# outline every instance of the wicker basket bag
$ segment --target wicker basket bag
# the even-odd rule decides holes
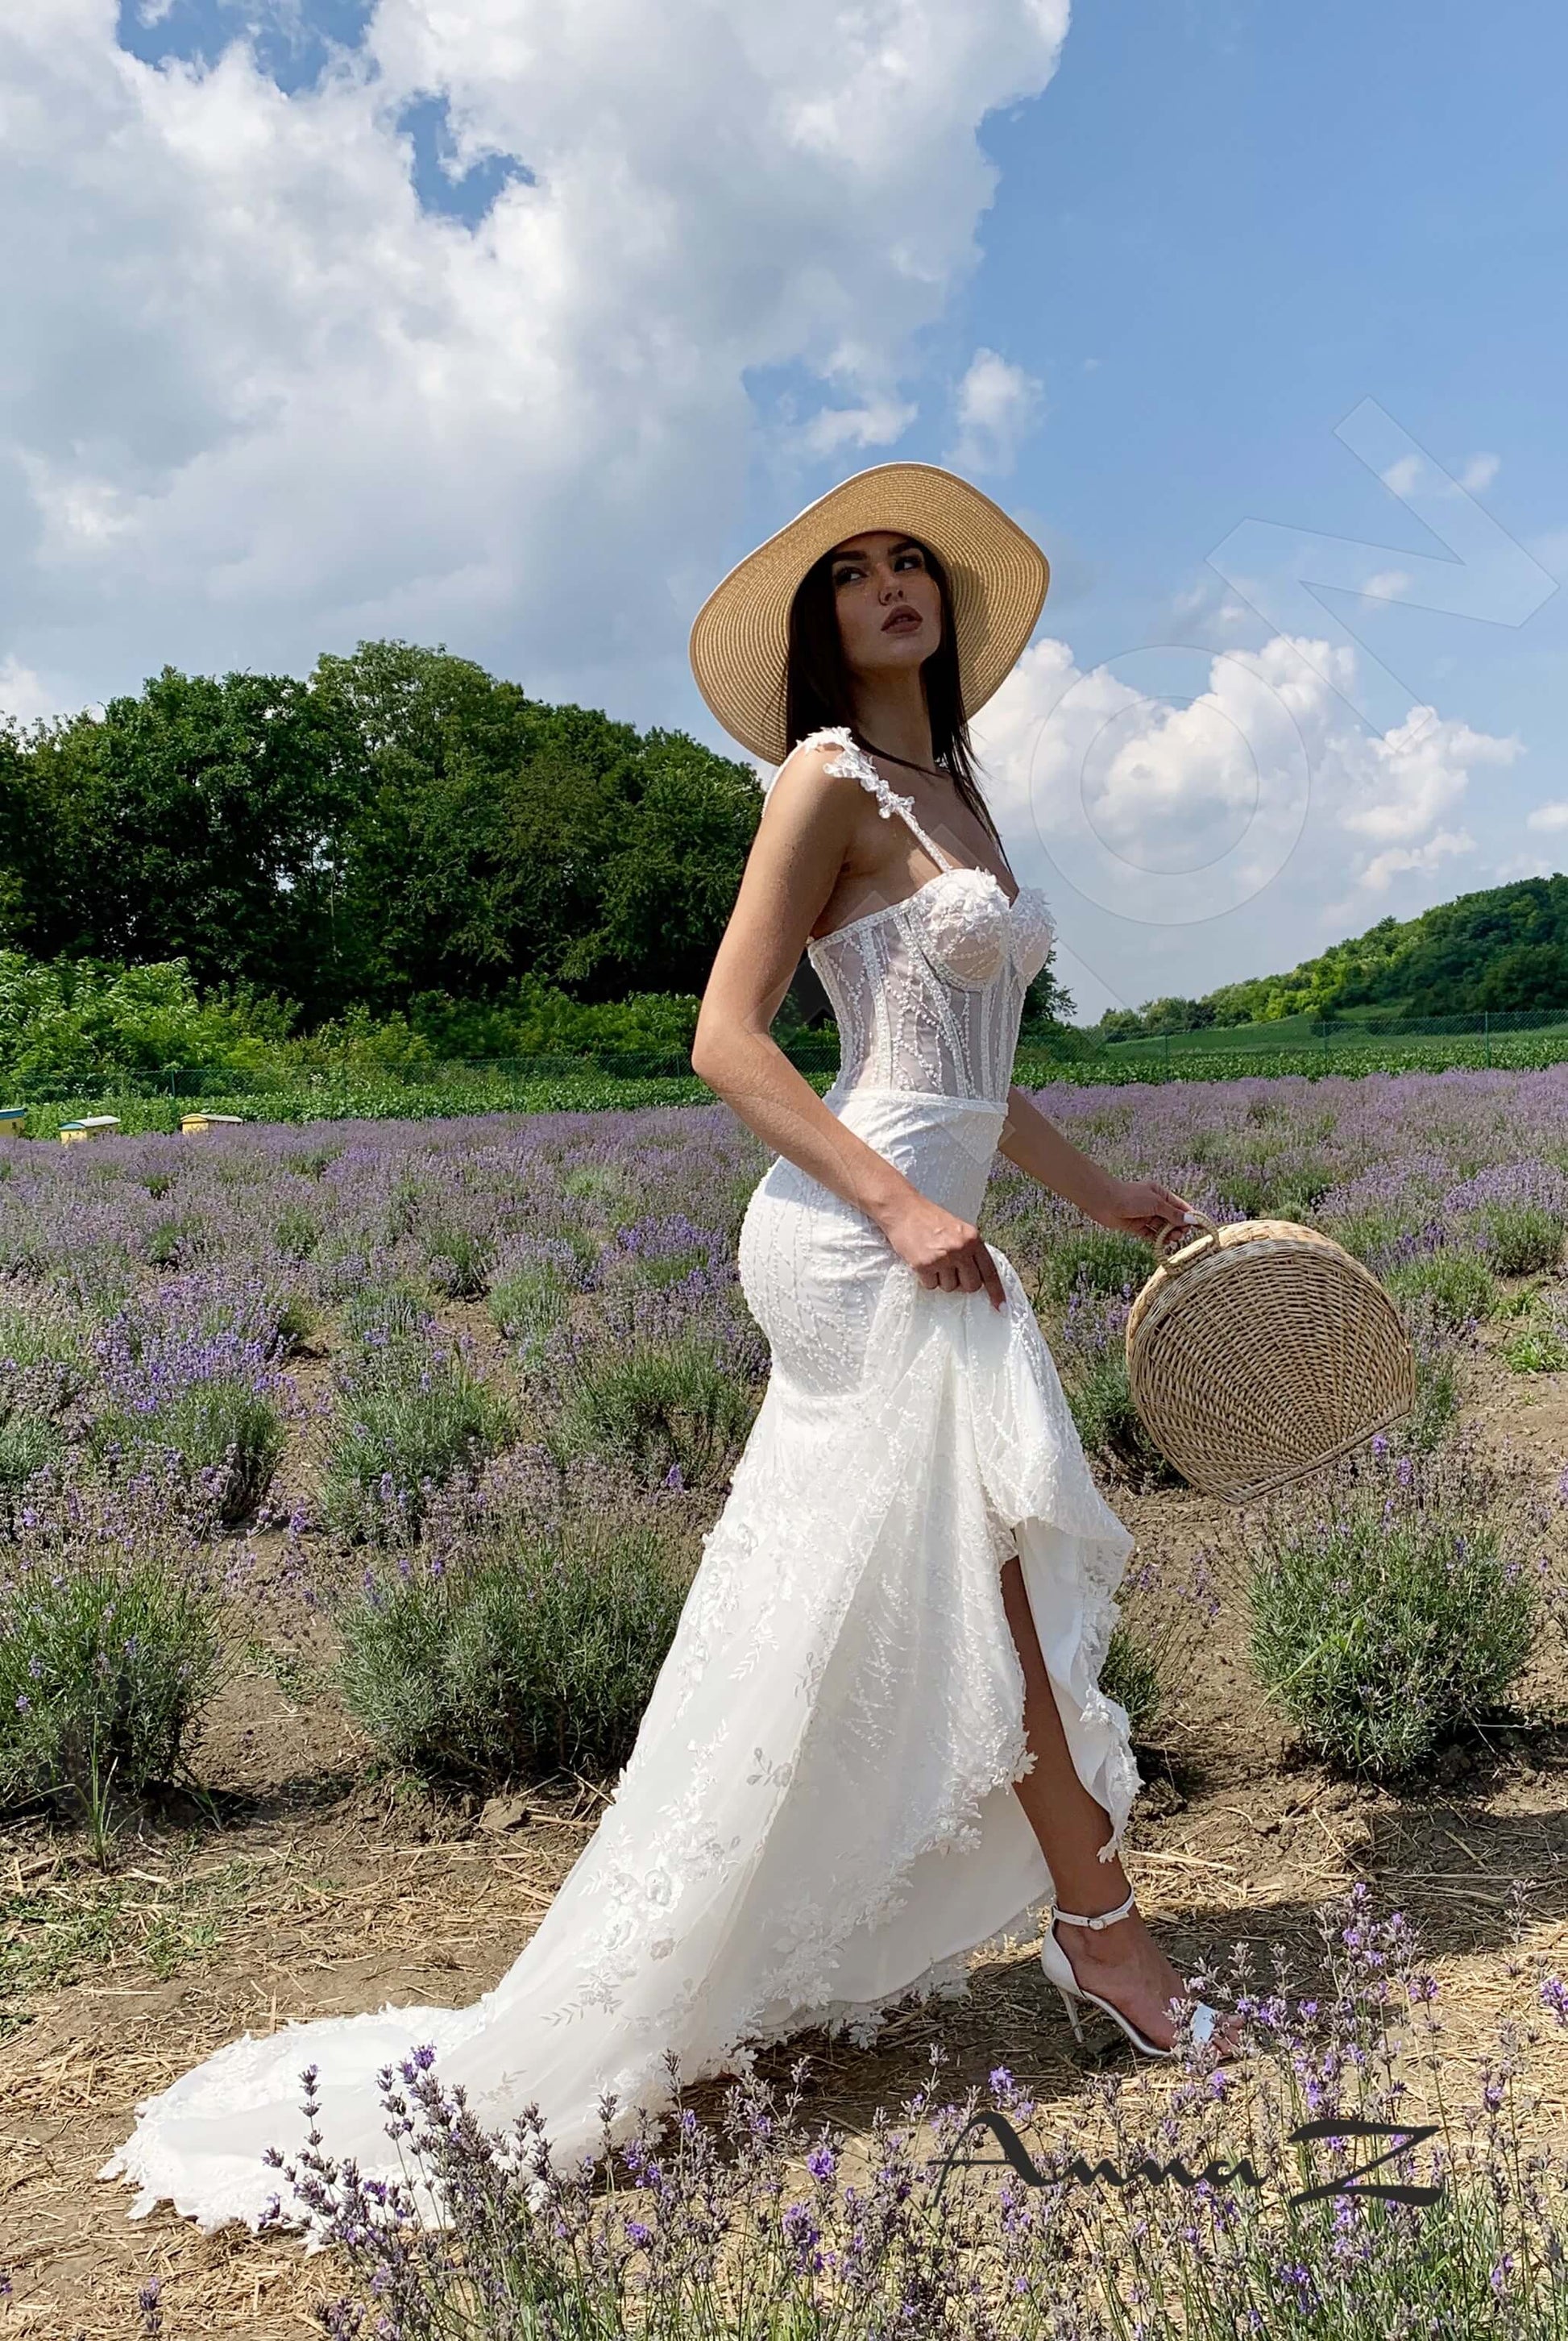
[[[1167,1229],[1156,1248],[1164,1257],[1132,1304],[1126,1330],[1126,1361],[1132,1399],[1156,1446],[1196,1489],[1238,1503],[1251,1499],[1344,1454],[1410,1410],[1414,1400],[1414,1355],[1396,1306],[1374,1277],[1334,1240],[1305,1225],[1262,1219],[1221,1226],[1200,1216],[1202,1227],[1195,1240],[1181,1228]]]

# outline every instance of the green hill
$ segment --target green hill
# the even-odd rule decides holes
[[[1404,921],[1386,918],[1360,936],[1338,943],[1286,973],[1230,983],[1196,1001],[1174,998],[1149,1001],[1140,1011],[1109,1011],[1097,1029],[1106,1036],[1197,1031],[1298,1017],[1439,1016],[1490,1011],[1534,1010],[1568,1005],[1568,877],[1556,873],[1471,892]]]

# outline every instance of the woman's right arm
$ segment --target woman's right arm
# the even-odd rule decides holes
[[[920,1194],[896,1167],[839,1121],[772,1039],[770,1031],[813,927],[836,885],[863,811],[859,781],[825,770],[837,750],[824,745],[795,753],[781,769],[766,799],[729,923],[719,943],[701,1002],[690,1057],[693,1071],[766,1143],[872,1220],[928,1286],[990,1291],[996,1306],[1005,1301],[995,1264],[973,1227]]]

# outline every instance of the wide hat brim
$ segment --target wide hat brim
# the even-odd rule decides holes
[[[785,687],[790,606],[799,585],[814,563],[841,542],[870,530],[899,530],[930,546],[948,573],[964,716],[967,722],[997,692],[1027,644],[1048,590],[1049,564],[1042,550],[993,501],[958,475],[937,465],[898,461],[864,470],[829,491],[736,565],[708,597],[693,623],[689,647],[692,669],[705,702],[726,731],[767,764],[780,764],[790,747],[785,729]]]

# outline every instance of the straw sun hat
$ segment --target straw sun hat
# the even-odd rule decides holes
[[[1048,561],[1034,542],[987,496],[948,470],[920,463],[898,461],[866,469],[831,489],[743,559],[715,588],[695,618],[689,644],[691,665],[703,699],[723,727],[758,758],[776,766],[789,752],[783,712],[789,613],[794,594],[811,565],[839,543],[874,529],[902,531],[931,547],[948,572],[964,713],[968,719],[994,694],[1024,650],[1043,604],[1049,580]]]

